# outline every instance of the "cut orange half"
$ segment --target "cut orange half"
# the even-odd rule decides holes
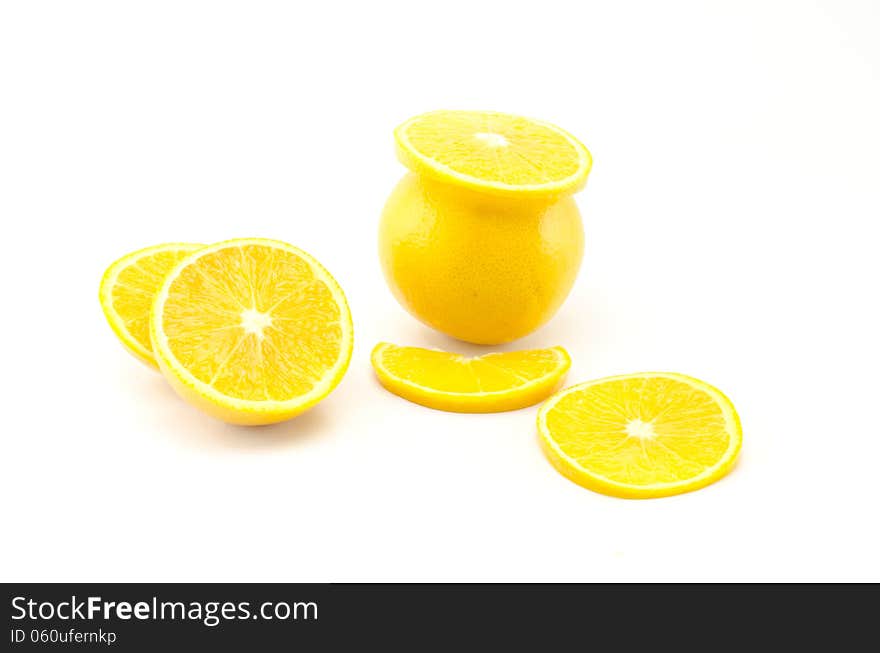
[[[487,413],[514,410],[538,403],[560,387],[570,366],[570,359],[563,347],[488,354],[475,357],[468,357],[442,351],[380,343],[374,349],[371,357],[373,368],[382,385],[391,392],[412,402],[439,410],[470,413]]]
[[[732,403],[716,388],[695,378],[673,373],[642,373],[600,379],[568,388],[550,398],[541,408],[538,415],[539,439],[545,454],[560,473],[584,487],[611,495],[630,498],[661,497],[696,490],[716,481],[731,469],[741,448],[742,438],[740,422]]]
[[[584,186],[592,164],[591,154],[574,136],[552,124],[511,114],[482,111],[436,111],[417,116],[400,125],[395,131],[398,156],[402,163],[417,173],[458,186],[492,194],[518,197],[539,196],[554,196],[575,192]]]
[[[155,368],[157,364],[153,355],[149,332],[149,314],[156,292],[168,271],[187,255],[203,247],[203,245],[184,243],[167,243],[138,250],[119,259],[109,266],[101,280],[99,298],[102,309],[109,324],[127,351],[143,362]]]
[[[330,274],[312,256],[286,243],[265,239],[237,239],[206,247],[185,258],[169,273],[156,296],[151,313],[152,342],[159,366],[179,395],[211,415],[236,424],[266,424],[289,419],[319,402],[337,386],[348,366],[352,350],[353,330],[350,313],[342,290]]]

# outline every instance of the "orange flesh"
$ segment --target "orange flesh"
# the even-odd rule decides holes
[[[609,382],[564,396],[546,415],[547,427],[564,454],[592,472],[613,481],[635,485],[648,485],[673,482],[696,476],[719,461],[731,445],[727,421],[717,402],[708,394],[683,382],[664,378],[634,378]],[[627,427],[637,431],[650,423],[651,437],[637,437],[628,432]]]
[[[338,361],[343,338],[340,310],[329,288],[314,272],[309,264],[291,252],[259,245],[226,248],[204,255],[182,270],[170,286],[164,309],[162,326],[172,353],[193,376],[225,395],[239,399],[283,401],[308,393]]]

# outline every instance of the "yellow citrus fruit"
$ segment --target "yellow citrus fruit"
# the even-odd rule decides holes
[[[479,112],[448,111],[425,114],[403,124],[395,131],[400,159],[412,169],[398,184],[387,201],[382,214],[379,237],[380,260],[388,285],[402,306],[426,324],[452,337],[479,344],[503,344],[529,334],[550,319],[566,298],[576,278],[583,252],[583,231],[580,214],[571,194],[583,186],[591,164],[589,152],[568,133],[545,123],[506,114]]]
[[[552,124],[515,115],[484,111],[434,111],[414,117],[400,125],[395,131],[398,157],[411,170],[441,181],[483,192],[510,196],[519,199],[529,195],[543,197],[575,192],[584,186],[592,163],[590,152],[572,135]]]
[[[630,498],[652,498],[684,493],[703,487],[721,478],[731,469],[741,448],[742,438],[740,420],[730,400],[714,387],[695,378],[673,373],[642,373],[604,378],[570,387],[550,398],[541,408],[538,415],[539,440],[547,457],[560,473],[584,487],[611,495]]]
[[[440,410],[469,413],[485,413],[515,410],[540,402],[560,387],[570,367],[570,358],[562,347],[501,353],[491,353],[476,357],[468,357],[442,351],[380,343],[374,348],[371,358],[373,367],[382,385],[391,392],[415,403]]]
[[[168,271],[183,258],[203,246],[189,243],[167,243],[138,250],[119,259],[109,266],[101,280],[99,298],[105,316],[114,332],[126,349],[138,359],[155,368],[157,364],[153,355],[149,332],[149,314],[155,294]]]
[[[180,396],[211,415],[235,424],[267,424],[289,419],[319,402],[336,387],[348,367],[353,345],[353,326],[344,294],[332,276],[312,256],[286,243],[265,239],[236,239],[206,247],[183,259],[167,276],[156,296],[151,313],[151,337],[159,367]]]

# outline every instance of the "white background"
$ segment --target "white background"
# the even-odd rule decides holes
[[[880,199],[880,4],[865,2],[380,2],[4,2],[0,11],[0,189],[3,373],[0,576],[4,580],[321,581],[880,580],[880,423],[877,289]],[[574,360],[569,382],[649,369],[679,371],[713,382],[734,400],[744,423],[744,454],[731,476],[697,493],[659,500],[629,501],[594,494],[560,477],[543,458],[536,441],[534,408],[498,415],[451,415],[409,404],[379,388],[369,365],[369,350],[378,340],[479,352],[425,328],[397,306],[382,280],[376,253],[377,222],[385,198],[404,170],[393,155],[392,129],[410,115],[437,108],[487,108],[552,120],[579,136],[595,154],[594,170],[579,200],[588,236],[584,266],[570,298],[550,324],[513,347],[566,346]],[[116,343],[96,301],[99,278],[107,264],[131,250],[163,241],[211,241],[240,236],[274,237],[307,249],[327,266],[349,295],[357,342],[348,375],[326,402],[297,420],[260,430],[223,425],[190,408]]]

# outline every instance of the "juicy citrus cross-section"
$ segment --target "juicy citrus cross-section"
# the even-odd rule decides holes
[[[491,353],[473,358],[442,351],[380,343],[372,350],[372,363],[377,376],[386,389],[412,402],[440,410],[470,413],[484,413],[514,410],[538,403],[560,387],[570,366],[570,358],[562,347],[501,353]]]
[[[167,272],[186,256],[204,246],[190,243],[167,243],[138,250],[119,259],[109,266],[102,279],[99,294],[100,303],[109,324],[127,350],[140,360],[153,367],[157,367],[149,335],[149,316],[154,297]]]
[[[395,132],[398,154],[402,162],[414,171],[455,185],[487,193],[521,197],[532,196],[551,196],[574,192],[583,187],[592,164],[590,153],[575,137],[555,125],[515,115],[483,111],[435,111],[414,117],[398,127]]]
[[[151,335],[159,366],[179,395],[207,412],[228,422],[243,424],[265,424],[288,419],[308,409],[329,394],[340,381],[348,365],[352,351],[353,333],[351,318],[344,294],[332,276],[310,255],[286,243],[265,239],[239,239],[212,245],[185,258],[169,273],[156,297],[151,314]]]
[[[539,439],[545,454],[560,473],[584,487],[615,496],[634,498],[661,497],[695,490],[718,480],[732,468],[740,449],[742,439],[739,419],[731,402],[717,389],[692,377],[671,373],[643,373],[601,379],[573,386],[553,396],[541,407],[538,417]]]

